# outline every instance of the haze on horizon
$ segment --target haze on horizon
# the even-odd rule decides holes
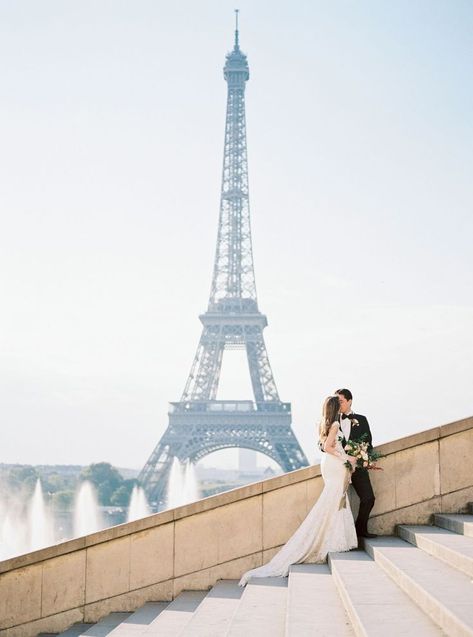
[[[169,3],[146,1],[111,3],[20,0],[14,3],[0,2],[0,300],[0,418],[4,432],[0,463],[83,464],[105,460],[118,466],[141,468],[167,426],[168,401],[179,400],[200,337],[199,313],[206,311],[217,232],[226,96],[222,67],[233,42],[233,3],[219,1]],[[473,4],[467,1],[299,2],[296,9],[285,2],[240,2],[240,44],[251,65],[246,97],[253,244],[259,307],[270,319],[265,338],[280,397],[293,404],[293,428],[310,460],[315,456],[315,426],[324,397],[341,385],[353,389],[355,410],[368,415],[376,443],[473,415],[471,381],[473,374],[473,212],[473,87]],[[219,398],[250,398],[250,384],[241,352],[225,354]],[[203,462],[224,465],[237,456],[227,452]]]

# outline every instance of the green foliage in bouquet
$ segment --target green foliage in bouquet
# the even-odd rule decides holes
[[[356,458],[356,464],[354,468],[357,468],[365,470],[382,470],[382,468],[377,466],[376,463],[382,456],[381,454],[373,450],[367,440],[367,435],[366,433],[358,438],[349,440],[345,446],[345,451],[347,454]],[[350,462],[346,461],[345,466],[350,469],[352,468]]]

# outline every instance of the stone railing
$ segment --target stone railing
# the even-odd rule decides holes
[[[183,589],[207,589],[219,579],[239,578],[243,572],[269,559],[297,528],[317,499],[323,487],[319,465],[300,470],[204,499],[193,504],[167,511],[28,554],[0,562],[0,635],[7,637],[29,637],[42,632],[58,632],[77,621],[93,622],[113,611],[132,611],[148,601],[171,600]],[[372,473],[376,499],[369,529],[382,534],[392,534],[397,523],[429,523],[433,512],[461,512],[473,497],[473,472],[470,467],[473,454],[473,417],[432,429],[377,447],[384,457],[380,462],[385,471]]]

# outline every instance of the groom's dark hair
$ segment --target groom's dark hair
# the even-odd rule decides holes
[[[343,388],[335,391],[335,394],[338,394],[343,395],[346,400],[353,400],[353,396],[350,390],[346,389],[347,388]]]

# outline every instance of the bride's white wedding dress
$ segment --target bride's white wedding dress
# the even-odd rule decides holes
[[[340,453],[340,457],[324,452],[321,462],[321,470],[324,481],[324,488],[319,498],[305,519],[293,535],[274,557],[267,564],[249,571],[242,576],[239,585],[244,586],[251,577],[280,577],[288,575],[290,565],[298,563],[318,563],[325,562],[329,552],[347,551],[358,546],[358,542],[353,517],[346,492],[348,485],[350,474],[344,463],[346,456],[341,443],[342,436],[340,431],[336,439],[336,451]]]

